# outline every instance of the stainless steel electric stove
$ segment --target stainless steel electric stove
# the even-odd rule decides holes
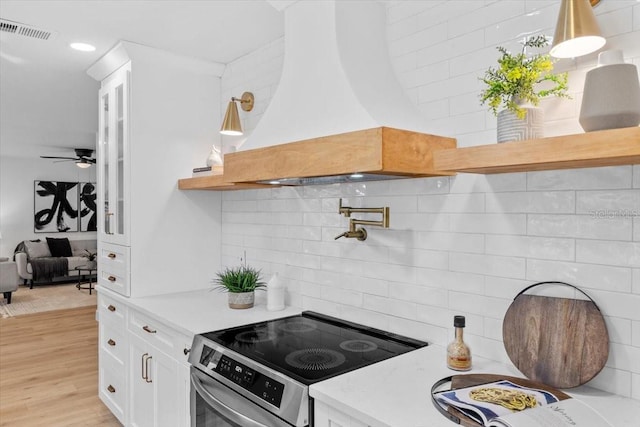
[[[190,356],[191,370],[191,412],[192,426],[203,427],[264,427],[313,426],[313,410],[308,391],[308,385],[426,346],[424,342],[308,311],[298,315],[197,335],[194,339]]]

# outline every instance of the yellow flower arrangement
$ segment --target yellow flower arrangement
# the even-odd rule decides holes
[[[519,119],[523,119],[527,112],[519,104],[529,102],[535,106],[539,104],[540,98],[551,96],[570,98],[567,94],[567,73],[552,74],[553,62],[548,54],[539,54],[528,57],[525,52],[527,48],[540,48],[548,45],[548,39],[543,35],[529,38],[522,43],[522,52],[512,56],[504,47],[496,47],[502,55],[498,60],[499,68],[490,68],[485,72],[485,76],[481,80],[488,86],[480,95],[482,105],[487,104],[496,117],[501,106],[515,113]],[[536,85],[545,81],[553,83],[551,88],[536,91]]]

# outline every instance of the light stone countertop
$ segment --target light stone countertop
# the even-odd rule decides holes
[[[280,311],[268,311],[265,304],[261,303],[258,297],[255,307],[248,309],[229,309],[227,302],[227,293],[209,289],[145,297],[127,298],[98,286],[98,291],[131,307],[147,315],[155,318],[162,323],[180,333],[192,338],[195,334],[213,331],[257,322],[299,314],[301,310],[294,307],[287,307]]]
[[[442,346],[431,345],[393,358],[310,386],[310,396],[372,427],[444,427],[457,425],[447,419],[435,409],[430,398],[431,386],[439,380],[455,374],[478,373],[503,374],[518,377],[524,376],[514,367],[474,356],[473,369],[467,372],[458,372],[446,368],[446,351]],[[577,388],[563,391],[588,404],[601,414],[615,427],[624,427],[637,426],[640,419],[640,401],[625,398],[588,387],[583,386]]]
[[[447,369],[445,362],[445,349],[436,345],[431,345],[321,382],[310,386],[310,396],[372,427],[445,427],[456,425],[447,420],[434,408],[430,398],[430,391],[433,384],[442,378],[461,373]],[[259,299],[253,308],[245,310],[228,309],[226,294],[210,289],[138,298],[126,298],[98,286],[100,292],[160,321],[176,331],[190,337],[195,334],[299,314],[301,309],[287,306],[283,311],[269,312]],[[640,418],[640,401],[625,398],[584,386],[564,391],[588,404],[605,416],[614,427],[626,427],[635,426]],[[514,367],[474,356],[473,370],[464,373],[487,373],[502,374],[519,377],[524,376]]]

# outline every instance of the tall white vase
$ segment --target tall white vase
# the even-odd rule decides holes
[[[598,66],[586,74],[585,84],[579,120],[580,124],[586,132],[637,126],[640,122],[640,86],[638,76],[638,71],[635,65],[624,63],[621,50],[611,50],[599,53]]]

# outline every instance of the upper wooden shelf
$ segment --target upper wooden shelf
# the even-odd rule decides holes
[[[640,127],[633,127],[538,139],[454,149],[446,149],[434,152],[434,167],[438,170],[486,174],[595,167],[635,164],[640,163]]]
[[[181,190],[210,190],[221,191],[236,190],[249,189],[272,188],[278,186],[270,185],[266,185],[247,183],[249,184],[239,183],[233,183],[225,182],[222,175],[213,175],[209,176],[203,176],[181,179],[178,182],[178,188]]]

